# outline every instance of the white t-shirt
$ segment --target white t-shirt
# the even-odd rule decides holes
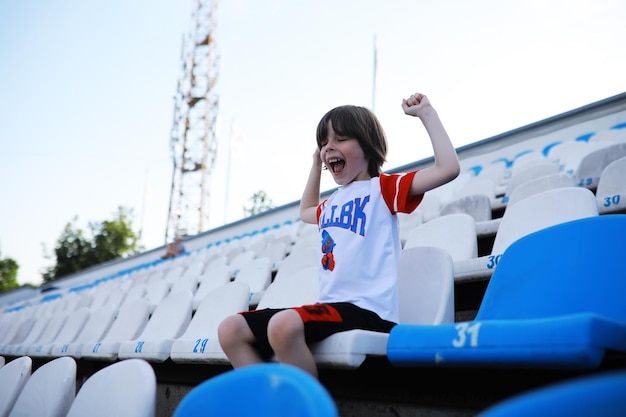
[[[366,309],[376,312],[381,318],[397,323],[399,319],[397,289],[397,272],[401,246],[396,213],[401,212],[409,213],[419,205],[423,196],[407,197],[415,171],[404,174],[383,174],[366,181],[356,181],[341,187],[318,206],[318,225],[322,242],[322,263],[319,274],[319,302],[349,302]]]

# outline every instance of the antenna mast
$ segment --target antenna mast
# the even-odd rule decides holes
[[[178,82],[174,106],[170,144],[173,163],[173,171],[170,195],[169,211],[165,236],[165,243],[173,240],[176,235],[197,234],[208,229],[209,212],[210,180],[217,152],[216,126],[219,101],[215,87],[218,77],[219,60],[215,40],[217,0],[196,0],[189,33],[183,39],[181,58],[182,64],[182,75]]]

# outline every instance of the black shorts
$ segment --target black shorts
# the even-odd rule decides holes
[[[305,340],[308,343],[319,341],[335,333],[349,330],[358,329],[389,333],[396,323],[382,319],[375,313],[352,304],[343,302],[339,303],[316,304],[290,308],[298,312],[304,322]],[[268,309],[247,311],[240,313],[246,320],[256,339],[255,347],[264,359],[270,358],[274,353],[269,343],[267,332],[268,323],[273,315],[289,308]]]

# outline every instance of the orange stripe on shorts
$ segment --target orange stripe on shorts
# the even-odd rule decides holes
[[[342,318],[337,310],[330,306],[326,304],[314,304],[312,305],[305,305],[300,307],[294,308],[302,318],[303,322],[317,321],[318,322],[342,322]]]

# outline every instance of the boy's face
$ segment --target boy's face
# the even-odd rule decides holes
[[[320,154],[322,161],[327,168],[336,183],[343,186],[355,181],[364,180],[368,180],[371,178],[368,172],[368,161],[358,141],[354,138],[337,135],[329,120],[328,125],[328,134],[326,139],[322,144]]]

